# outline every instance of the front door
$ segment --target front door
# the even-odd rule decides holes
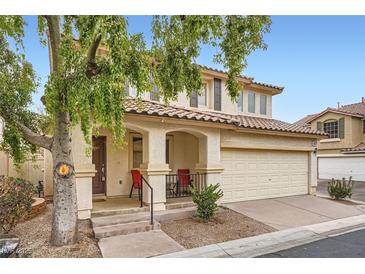
[[[106,186],[106,137],[104,136],[99,136],[97,137],[93,136],[92,139],[93,146],[92,157],[92,162],[95,166],[96,173],[92,180],[92,190],[93,194],[105,194]]]

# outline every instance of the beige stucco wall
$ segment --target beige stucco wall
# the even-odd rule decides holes
[[[221,102],[222,106],[221,112],[232,114],[241,114],[251,116],[267,118],[272,118],[272,93],[268,91],[262,89],[250,87],[245,87],[243,83],[241,83],[242,87],[243,99],[243,111],[238,113],[237,103],[232,100],[227,89],[226,84],[226,80],[218,77],[216,77],[222,80],[222,98]],[[204,110],[214,110],[214,76],[207,74],[203,74],[202,78],[203,82],[207,84],[207,106],[199,106],[199,109]],[[177,100],[170,102],[170,104],[185,107],[190,107],[190,100],[186,93],[182,92],[178,94]],[[250,91],[256,93],[255,100],[255,113],[248,113],[248,92]],[[267,114],[265,115],[260,114],[260,95],[262,94],[267,96]],[[142,95],[142,99],[150,100],[150,93],[146,93]],[[160,98],[161,103],[163,98]]]
[[[362,122],[360,118],[355,117],[336,113],[328,112],[321,116],[311,122],[311,129],[317,129],[317,122],[321,122],[323,123],[329,120],[338,120],[341,118],[345,118],[345,131],[344,138],[337,141],[336,140],[332,141],[323,140],[322,142],[318,142],[318,148],[319,154],[326,154],[339,153],[341,149],[354,147],[364,140],[364,135],[362,132]]]
[[[13,161],[7,154],[0,150],[0,175],[5,175],[13,177],[21,178],[27,180],[31,182],[36,186],[39,181],[43,181],[43,155],[36,155],[34,160],[29,160],[24,163],[20,165],[19,169],[15,166]]]

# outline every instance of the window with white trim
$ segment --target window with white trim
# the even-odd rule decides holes
[[[203,83],[202,89],[200,91],[198,95],[198,106],[206,106],[207,104],[207,84],[205,83]]]
[[[265,115],[267,114],[267,96],[265,95],[260,95],[260,114]]]
[[[238,101],[237,99],[237,104],[238,112],[243,112],[243,91],[240,91],[239,94]]]
[[[339,138],[339,125],[338,121],[334,120],[332,120],[330,121],[324,122],[323,126],[324,132],[328,134],[329,136],[329,138]]]
[[[248,112],[253,113],[255,113],[255,93],[253,92],[249,92],[248,95]]]

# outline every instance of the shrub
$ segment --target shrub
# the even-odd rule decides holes
[[[327,189],[329,194],[331,198],[336,199],[344,199],[348,197],[351,198],[352,194],[352,191],[354,183],[352,180],[351,176],[347,182],[344,177],[342,180],[338,180],[332,179],[332,181],[328,183]]]
[[[220,185],[218,184],[214,184],[216,185],[210,185],[205,187],[201,190],[196,189],[198,188],[192,187],[190,188],[192,195],[193,202],[197,205],[197,216],[202,219],[205,220],[209,220],[214,217],[214,216],[218,210],[219,206],[216,202],[223,196],[223,192],[220,188],[219,190]]]
[[[34,191],[33,184],[27,181],[21,179],[10,177],[0,176],[0,225],[2,230],[6,233],[12,230],[17,223],[24,218],[31,212],[33,199],[32,198]]]

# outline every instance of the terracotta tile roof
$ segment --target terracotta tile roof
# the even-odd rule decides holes
[[[356,146],[352,148],[343,149],[342,152],[346,153],[347,151],[347,153],[356,152],[365,152],[365,143],[361,142],[363,143],[361,143]]]
[[[191,120],[224,124],[231,125],[241,128],[245,128],[293,133],[297,133],[317,135],[326,135],[324,132],[313,130],[309,128],[294,124],[290,124],[285,122],[273,119],[262,118],[240,115],[233,115],[209,111],[203,111],[191,108],[187,108],[171,105],[167,106],[161,103],[147,100],[139,100],[129,97],[125,102],[125,113],[146,115]]]
[[[365,116],[365,102],[363,99],[361,102],[352,104],[345,105],[341,106],[338,110],[347,112],[348,113],[359,114]]]
[[[242,75],[240,75],[240,77],[249,81],[253,84],[265,87],[276,89],[280,91],[281,91],[285,88],[283,87],[277,86],[260,82],[256,82],[253,77],[249,77]],[[209,70],[214,71],[220,73],[227,74],[227,72],[206,66],[202,65],[200,65],[200,67],[206,70]]]
[[[311,125],[307,122],[310,120],[314,117],[318,115],[316,114],[311,114],[309,115],[308,115],[297,121],[292,124],[294,124],[302,126],[309,126]]]

